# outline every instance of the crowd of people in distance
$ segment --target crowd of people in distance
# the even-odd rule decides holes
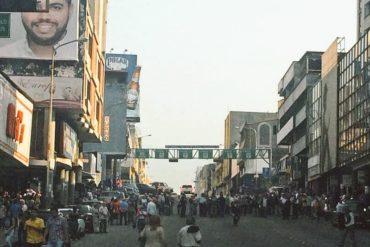
[[[31,189],[27,189],[24,193],[10,194],[7,192],[3,192],[0,198],[0,230],[4,231],[5,242],[7,247],[17,246],[22,247],[29,246],[40,247],[45,244],[49,247],[58,247],[67,246],[70,242],[67,222],[65,218],[60,216],[56,207],[52,207],[50,211],[51,217],[46,221],[37,215],[40,205],[40,197],[42,196]]]
[[[168,193],[160,192],[156,194],[137,195],[132,193],[127,198],[120,198],[112,197],[109,203],[97,200],[99,191],[91,192],[82,201],[95,201],[92,205],[92,211],[98,221],[94,226],[94,232],[106,233],[112,225],[126,225],[136,229],[139,242],[141,247],[167,246],[164,228],[161,224],[161,216],[172,216],[176,208],[178,217],[184,218],[185,225],[179,231],[177,237],[177,246],[200,246],[202,237],[200,227],[195,224],[195,217],[223,218],[227,215],[232,215],[235,226],[240,218],[249,215],[256,217],[280,217],[284,220],[308,219],[319,224],[321,219],[329,220],[334,210],[338,213],[339,226],[342,230],[339,245],[342,246],[347,235],[355,245],[354,217],[346,202],[354,197],[369,209],[370,205],[370,194],[365,192],[354,195],[341,195],[337,194],[325,195],[317,195],[296,191],[291,192],[287,190],[275,192],[227,194],[226,197],[221,191],[219,194],[213,193],[209,196],[205,194],[196,195],[196,194],[187,195],[183,193],[177,198]],[[41,246],[46,243],[50,246],[67,246],[74,239],[79,215],[75,208],[69,215],[61,215],[58,211],[57,205],[51,209],[53,215],[46,220],[38,216],[38,210],[40,206],[40,195],[31,189],[27,189],[25,192],[11,195],[3,191],[0,200],[0,228],[5,234],[5,241],[8,247],[12,247],[16,238],[18,246]]]

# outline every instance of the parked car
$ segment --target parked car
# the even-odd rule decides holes
[[[359,200],[351,199],[352,200],[347,200],[345,201],[345,205],[353,212],[355,220],[355,225],[357,226],[366,227],[370,227],[370,212],[369,208],[366,208],[364,204],[360,201]],[[339,224],[339,214],[335,211],[332,212],[331,222],[333,226],[338,226]]]
[[[125,198],[125,193],[122,191],[104,191],[100,193],[99,200],[104,201],[102,202],[106,203],[110,202],[112,198],[116,198],[120,200]]]
[[[75,235],[79,238],[84,236],[85,234],[85,226],[86,226],[85,222],[85,218],[83,213],[79,210],[76,211],[79,213],[77,232],[77,235]],[[66,218],[69,224],[70,229],[71,229],[69,216],[73,211],[73,209],[74,205],[64,208],[60,208],[59,207],[58,212],[63,215],[64,218]]]
[[[139,190],[139,193],[142,194],[157,194],[157,191],[155,187],[147,185],[148,184],[137,183],[139,184],[136,184]]]
[[[97,203],[101,203],[98,201],[85,201],[80,204],[76,205],[79,211],[82,215],[85,221],[85,232],[90,233],[98,232],[99,228],[99,225],[98,212],[94,207]]]
[[[162,192],[166,192],[170,193],[173,192],[173,188],[169,187],[166,183],[162,182],[154,182],[150,184],[154,187],[159,191]]]

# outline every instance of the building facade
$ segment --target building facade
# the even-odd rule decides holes
[[[306,52],[299,61],[293,62],[279,83],[278,90],[279,95],[283,98],[280,103],[278,111],[279,125],[279,129],[277,135],[277,145],[290,145],[290,152],[285,158],[284,164],[291,166],[285,171],[289,171],[289,175],[292,180],[291,187],[302,188],[307,187],[307,160],[308,154],[307,131],[308,89],[314,85],[320,77],[321,69],[321,58],[322,52]]]
[[[69,32],[59,45],[54,47],[54,56],[46,57],[34,57],[16,56],[11,58],[1,52],[0,59],[0,69],[23,90],[27,92],[28,96],[34,101],[31,138],[29,170],[25,179],[31,181],[41,181],[40,191],[45,206],[49,206],[51,201],[61,204],[73,203],[75,185],[82,182],[83,159],[81,146],[85,142],[101,142],[101,126],[105,75],[104,71],[105,63],[104,57],[105,49],[107,1],[79,0],[73,0],[66,6],[70,9],[67,29]],[[54,87],[52,104],[53,108],[51,119],[49,118],[50,100],[50,81],[54,81]],[[17,38],[12,36],[8,39],[2,39],[0,43],[10,42]],[[19,23],[15,21],[11,26],[20,30]]]
[[[277,129],[278,123],[277,113],[265,113],[265,118],[261,119],[257,122],[246,122],[241,129],[240,134],[240,149],[254,150],[258,149],[265,150],[261,157],[248,159],[238,159],[239,172],[238,176],[240,179],[234,181],[235,187],[240,191],[263,187],[268,187],[272,185],[272,176],[276,174],[277,166],[278,163],[281,158],[289,152],[287,147],[277,145]]]
[[[340,173],[339,181],[341,189],[352,193],[361,191],[364,187],[369,185],[370,167],[369,157],[370,153],[369,129],[370,119],[370,82],[368,61],[369,39],[369,33],[365,33],[340,61],[339,66],[338,103],[338,166]]]

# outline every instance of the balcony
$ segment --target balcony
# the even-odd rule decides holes
[[[296,142],[292,145],[292,156],[296,156],[306,149],[307,145],[306,144],[306,137],[305,135],[303,136]]]
[[[308,76],[306,75],[299,84],[281,106],[279,109],[278,114],[279,119],[281,119],[291,108],[301,95],[306,91],[308,84],[308,79],[307,81]]]
[[[286,89],[289,84],[293,81],[295,73],[294,67],[295,67],[296,62],[292,62],[292,63],[287,71],[283,77],[280,81],[278,85],[278,92],[281,96]]]
[[[306,121],[307,115],[306,110],[306,106],[305,106],[296,114],[295,119],[295,127],[299,126],[302,122],[304,122],[305,119]]]
[[[294,128],[294,117],[291,117],[287,123],[281,128],[277,134],[277,144],[280,145],[289,144],[291,143],[287,143],[286,137],[291,133]]]

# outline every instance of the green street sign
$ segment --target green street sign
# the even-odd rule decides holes
[[[10,14],[8,13],[0,13],[0,38],[10,38]]]
[[[181,149],[177,150],[179,151],[179,159],[190,159],[194,158],[192,156],[192,150],[190,149]]]
[[[144,158],[149,158],[149,149],[135,149],[135,158],[139,158],[139,159],[141,158],[146,159]]]
[[[204,149],[198,151],[198,158],[201,159],[212,159],[213,157],[213,151],[211,150],[202,150]]]
[[[237,155],[237,150],[233,149],[226,149],[223,151],[222,158],[225,159],[236,159]]]
[[[255,159],[256,155],[255,149],[243,149],[242,151],[241,149],[239,153],[240,159]]]
[[[155,156],[155,158],[158,159],[168,159],[168,152],[170,152],[166,149],[156,149],[154,150]]]

